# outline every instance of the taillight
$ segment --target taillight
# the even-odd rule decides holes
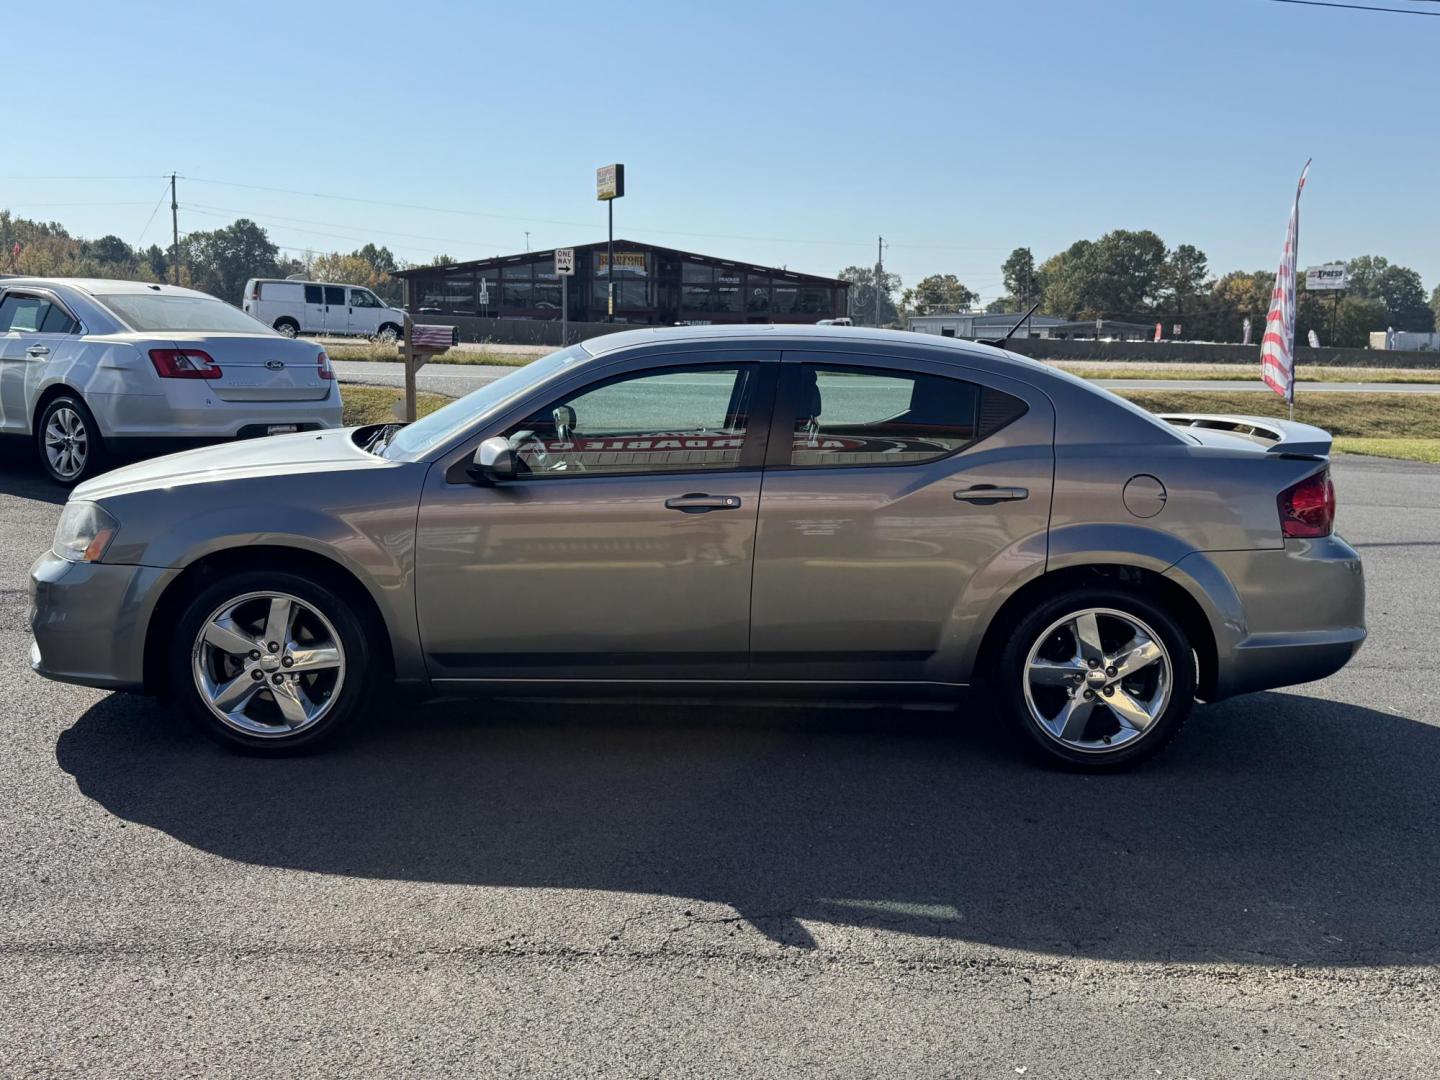
[[[335,376],[328,357],[327,353],[322,349],[317,356],[318,375],[321,380],[333,380]]]
[[[217,379],[221,377],[222,371],[209,354],[197,349],[152,349],[148,354],[160,378],[201,379]]]
[[[1327,536],[1333,531],[1336,503],[1334,487],[1326,468],[1292,486],[1277,497],[1283,536],[1294,538],[1313,538]]]

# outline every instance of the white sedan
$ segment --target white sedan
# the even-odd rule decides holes
[[[207,294],[170,285],[102,279],[0,278],[0,433],[33,436],[43,470],[57,482],[69,486],[97,472],[107,453],[161,440],[212,440],[339,427],[342,410],[340,392],[326,351],[312,342],[286,339],[229,304]]]

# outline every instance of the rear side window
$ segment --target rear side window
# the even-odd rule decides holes
[[[1023,401],[968,381],[929,374],[877,368],[800,365],[793,399],[795,407],[794,432],[789,464],[802,467],[832,467],[915,464],[947,457],[992,433],[1027,411]]]
[[[346,302],[346,291],[344,287],[328,286],[324,286],[324,301],[326,305],[339,306],[345,306]]]
[[[318,285],[304,285],[304,297],[305,303],[309,304],[320,305],[324,303],[323,292],[322,287]]]
[[[47,314],[52,306],[49,301],[39,297],[11,294],[0,301],[0,332],[40,332]]]

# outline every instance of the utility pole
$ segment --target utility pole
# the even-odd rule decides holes
[[[875,305],[875,325],[878,329],[881,324],[882,308],[883,270],[883,237],[877,237],[877,258],[874,287],[876,292]]]
[[[170,178],[172,201],[172,233],[173,237],[172,260],[172,267],[173,283],[178,286],[180,282],[180,256],[178,226],[178,204],[176,196],[176,175],[173,171]]]
[[[526,230],[525,233],[525,251],[528,253],[530,250],[530,231]]]

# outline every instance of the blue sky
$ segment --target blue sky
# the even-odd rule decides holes
[[[1316,158],[1302,208],[1301,263],[1375,252],[1420,270],[1428,290],[1440,283],[1440,142],[1435,138],[1440,20],[1245,0],[997,0],[986,3],[478,3],[131,3],[70,3],[26,6],[4,11],[8,56],[32,74],[11,91],[33,90],[47,119],[10,130],[0,162],[0,207],[65,223],[75,233],[167,242],[168,204],[147,224],[168,171],[180,172],[181,230],[208,228],[250,215],[287,249],[348,250],[371,238],[418,262],[440,251],[467,259],[535,248],[604,238],[604,206],[594,200],[594,167],[625,161],[629,193],[616,207],[616,235],[819,273],[874,260],[877,234],[890,241],[886,264],[910,283],[931,272],[954,272],[988,299],[1000,292],[999,262],[1018,244],[1042,257],[1113,228],[1146,228],[1206,250],[1215,271],[1274,267],[1296,175],[1307,156]],[[1435,11],[1440,4],[1363,0]],[[126,179],[18,179],[83,175]]]

